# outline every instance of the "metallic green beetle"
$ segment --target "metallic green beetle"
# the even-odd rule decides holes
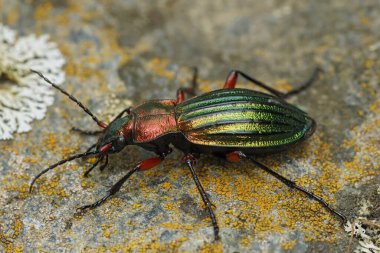
[[[80,210],[97,207],[117,192],[128,178],[137,171],[149,170],[159,164],[172,150],[171,145],[183,152],[185,162],[191,172],[194,181],[208,210],[213,226],[215,239],[219,239],[219,227],[211,203],[200,182],[193,168],[196,157],[203,153],[208,153],[225,157],[232,162],[237,162],[243,159],[249,160],[287,185],[303,192],[309,197],[319,202],[328,210],[339,217],[342,221],[346,221],[346,217],[329,206],[324,200],[280,175],[269,168],[253,159],[250,155],[255,154],[264,154],[282,151],[312,135],[316,126],[316,122],[303,111],[284,101],[285,98],[298,93],[308,87],[318,75],[316,70],[310,79],[299,88],[287,93],[282,93],[270,87],[240,71],[234,70],[228,76],[223,89],[217,90],[185,100],[185,93],[194,95],[197,87],[197,71],[195,71],[191,88],[182,88],[178,90],[176,99],[156,100],[151,100],[134,107],[123,110],[109,125],[101,121],[75,98],[64,90],[51,82],[38,72],[33,71],[54,87],[58,89],[81,107],[102,128],[101,135],[97,143],[93,145],[84,153],[71,156],[50,166],[37,175],[32,182],[30,190],[37,179],[46,172],[66,162],[80,157],[97,156],[97,161],[86,171],[85,176],[105,159],[101,169],[108,165],[108,154],[120,152],[126,145],[136,145],[153,152],[157,155],[140,162],[115,184],[111,188],[106,196],[92,204],[83,206]],[[270,95],[252,90],[235,88],[238,75],[274,94]]]

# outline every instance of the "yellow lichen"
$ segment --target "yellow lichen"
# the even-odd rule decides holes
[[[5,235],[1,229],[0,230],[0,243],[3,247],[4,248],[6,253],[17,252],[23,252],[23,246],[17,243],[14,243],[14,240],[19,237],[23,227],[23,223],[20,219],[19,215],[15,215],[14,218],[13,222],[11,226],[11,230],[14,232],[10,235]],[[2,227],[0,223],[0,228]]]
[[[283,233],[293,230],[300,229],[306,241],[334,241],[336,232],[340,230],[339,224],[333,216],[322,208],[319,203],[310,200],[300,193],[291,190],[255,167],[246,162],[236,166],[222,161],[224,169],[218,169],[206,159],[202,159],[204,167],[198,169],[200,180],[214,201],[216,215],[221,229],[244,229],[248,231],[246,237],[240,240],[241,246],[247,246],[251,240],[258,240],[274,232]],[[364,118],[373,117],[360,126],[351,129],[352,138],[343,141],[342,148],[351,148],[355,153],[352,159],[340,162],[333,159],[331,144],[324,142],[321,133],[313,137],[301,148],[289,150],[283,154],[297,161],[311,160],[306,174],[301,176],[289,174],[271,157],[263,160],[268,166],[294,180],[299,184],[322,196],[330,204],[334,204],[333,196],[343,185],[355,183],[366,177],[379,174],[379,140],[369,136],[380,128],[379,109],[379,102],[375,101],[367,108],[361,108],[358,114]],[[67,75],[76,81],[85,82],[94,81],[101,84],[99,92],[110,92],[104,84],[106,75],[98,65],[113,58],[119,59],[119,65],[123,65],[132,57],[151,50],[151,45],[140,42],[130,48],[120,48],[117,42],[118,36],[112,29],[96,30],[97,35],[102,41],[100,50],[93,43],[85,42],[72,46],[65,42],[70,29],[60,29],[67,27],[69,22],[82,22],[70,18],[70,14],[78,14],[82,20],[87,22],[100,14],[93,11],[85,12],[77,1],[68,1],[68,7],[61,13],[52,17],[50,4],[40,4],[34,14],[37,20],[43,21],[48,17],[54,19],[58,24],[57,29],[62,30],[60,48],[69,61],[65,69]],[[135,193],[147,198],[160,201],[165,211],[170,211],[171,222],[158,223],[161,228],[179,230],[178,236],[167,243],[160,243],[157,226],[140,230],[134,235],[127,236],[124,242],[87,250],[94,252],[127,252],[134,250],[138,252],[159,251],[176,252],[188,238],[183,236],[211,225],[207,215],[201,223],[184,224],[180,217],[183,212],[170,196],[159,196],[156,189],[143,180],[134,178],[132,184],[138,189]],[[49,132],[40,145],[29,143],[30,136],[20,137],[19,141],[3,146],[3,153],[19,155],[23,147],[29,147],[34,157],[23,158],[23,162],[34,168],[36,163],[49,164],[53,161],[40,161],[41,153],[48,151],[60,158],[69,155],[78,148],[78,144],[69,143],[70,135],[56,135]],[[26,174],[6,175],[0,182],[1,187],[5,192],[16,190],[21,198],[26,198],[29,178]],[[149,172],[144,176],[155,178],[166,176],[171,180],[160,185],[166,191],[178,190],[175,185],[170,183],[185,177],[191,182],[189,173],[184,169]],[[145,70],[170,80],[176,75],[167,66],[172,63],[167,59],[153,58],[144,65]],[[50,179],[42,178],[37,182],[37,194],[66,196],[64,190],[60,187],[59,176],[55,176]],[[224,83],[222,79],[214,81],[200,80],[200,92],[208,92],[213,87],[223,88]],[[196,188],[193,184],[187,194],[192,196],[198,205],[193,208],[204,208]],[[107,202],[110,212],[108,219],[112,218],[114,206],[122,206],[121,199],[116,196]],[[221,243],[204,245],[199,249],[203,252],[222,251]],[[105,228],[102,234],[104,238],[110,238],[115,231],[115,226],[111,225]],[[0,234],[2,246],[10,252],[23,248],[12,243],[5,245]],[[81,179],[82,188],[92,188],[97,183],[88,179]],[[275,86],[285,91],[293,87],[283,81],[278,81]],[[282,243],[283,249],[292,249],[297,241],[293,240]],[[178,81],[185,86],[191,78],[190,71],[186,69],[187,77]],[[145,204],[134,203],[130,208],[145,211]],[[365,68],[372,68],[374,61],[368,58],[363,64]],[[76,165],[65,166],[61,170],[79,169]],[[254,52],[258,55],[264,55],[266,51],[258,49]],[[218,205],[234,203],[225,210]],[[169,163],[172,158],[168,157],[164,167],[178,163]],[[238,83],[239,87],[253,87],[247,83]],[[71,119],[70,115],[60,112],[64,119]],[[16,14],[8,15],[8,19],[17,20]],[[361,89],[368,89],[368,83],[361,83]],[[89,98],[85,93],[83,100],[85,104]],[[64,105],[69,105],[70,101],[63,100]],[[318,50],[323,51],[326,46],[322,45]],[[134,224],[132,220],[127,220],[126,224]],[[126,190],[122,190],[119,194],[125,194]],[[21,226],[15,222],[14,228]],[[334,60],[340,60],[339,54]],[[68,82],[69,87],[76,87]]]
[[[295,88],[290,84],[290,83],[285,80],[280,80],[276,81],[273,85],[274,88],[276,89],[284,92],[289,91]]]
[[[166,190],[170,190],[171,188],[171,183],[169,182],[165,182],[161,184],[161,187]]]
[[[287,241],[282,243],[281,245],[284,250],[289,250],[293,249],[296,244],[296,240],[290,240],[292,241]]]
[[[51,9],[52,11],[52,6],[51,2],[45,1],[36,7],[34,13],[34,19],[37,20],[43,20],[47,19],[50,15]]]
[[[57,142],[56,138],[56,134],[52,133],[48,133],[43,141],[44,146],[50,150],[54,150],[56,147]]]
[[[219,253],[223,252],[222,244],[220,243],[206,243],[200,247],[199,252],[202,253]]]

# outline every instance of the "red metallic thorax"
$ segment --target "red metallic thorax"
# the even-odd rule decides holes
[[[133,139],[135,143],[139,143],[148,142],[153,140],[159,137],[167,134],[179,132],[176,122],[174,111],[176,104],[175,100],[151,100],[139,105],[131,110],[131,112],[134,116]]]

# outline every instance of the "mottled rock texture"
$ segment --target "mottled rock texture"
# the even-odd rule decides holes
[[[200,68],[200,93],[221,87],[229,70],[233,68],[240,69],[281,90],[291,89],[306,80],[317,65],[324,71],[310,89],[289,100],[309,113],[318,123],[318,130],[309,140],[285,153],[258,158],[265,164],[321,196],[352,220],[359,216],[379,220],[380,212],[380,141],[380,1],[374,0],[299,1],[295,0],[247,1],[175,1],[96,1],[82,0],[22,1],[0,0],[1,22],[22,34],[49,34],[66,58],[66,82],[62,85],[87,105],[101,118],[107,120],[128,106],[153,98],[173,98],[178,87],[189,83],[192,65]],[[79,160],[65,164],[39,179],[33,193],[28,193],[29,181],[42,169],[72,153],[86,150],[97,138],[70,131],[73,126],[89,129],[97,129],[93,121],[68,99],[56,91],[56,99],[44,120],[32,123],[32,132],[16,135],[13,141],[0,141],[0,252],[26,251],[99,252],[127,251],[144,252],[168,251],[174,252],[343,252],[347,249],[349,237],[338,220],[316,203],[293,191],[249,163],[232,164],[218,158],[204,156],[197,163],[196,170],[214,205],[221,232],[221,240],[214,243],[211,223],[188,171],[182,163],[182,154],[174,152],[159,168],[133,176],[117,195],[102,206],[83,215],[75,215],[77,207],[97,199],[139,159],[149,157],[151,153],[132,147],[111,158],[110,167],[101,173],[96,169],[88,179],[81,176],[94,160]],[[242,81],[240,87],[255,87]]]

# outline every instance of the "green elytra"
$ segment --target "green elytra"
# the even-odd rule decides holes
[[[315,122],[303,111],[279,98],[274,97],[260,92],[246,89],[236,89],[225,89],[213,91],[190,99],[176,106],[177,123],[181,132],[183,133],[188,141],[195,144],[210,146],[242,148],[252,148],[251,153],[266,152],[277,152],[310,136],[315,128]]]

